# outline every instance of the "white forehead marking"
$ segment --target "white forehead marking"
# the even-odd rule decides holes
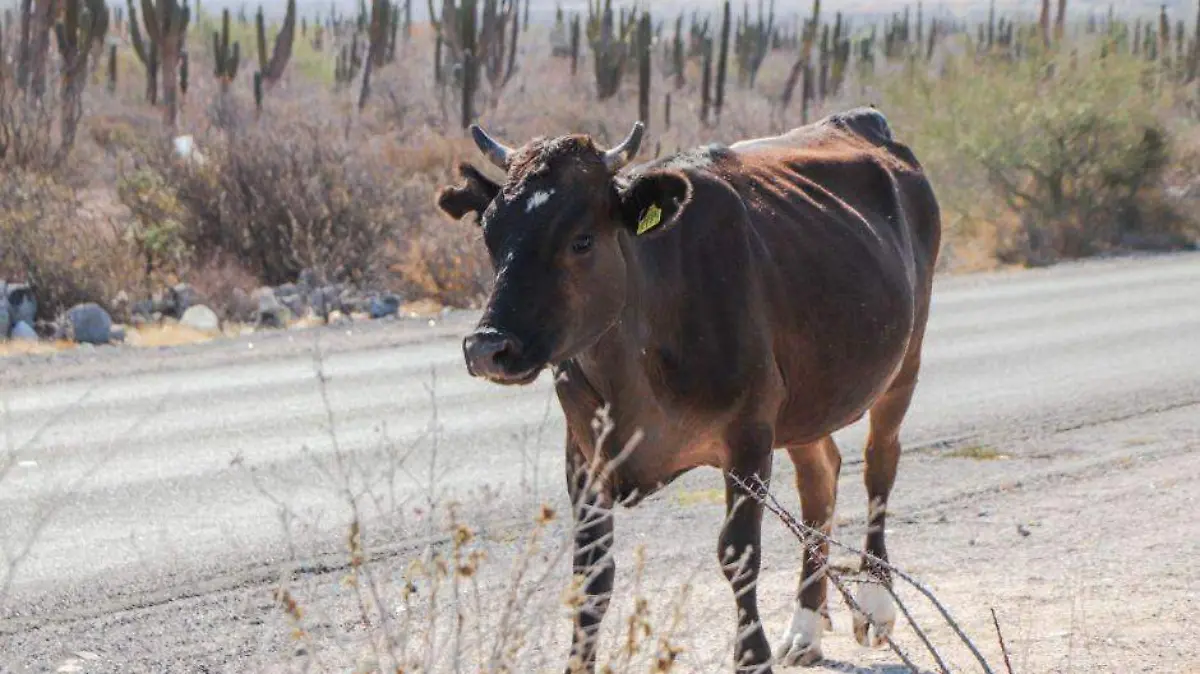
[[[551,196],[556,192],[554,188],[547,190],[540,190],[531,195],[527,200],[525,209],[528,214],[547,202]]]

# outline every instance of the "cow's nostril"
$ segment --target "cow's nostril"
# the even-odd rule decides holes
[[[476,374],[487,374],[502,370],[515,358],[519,355],[519,343],[511,336],[504,333],[491,331],[473,333],[464,340],[464,350],[469,370]]]

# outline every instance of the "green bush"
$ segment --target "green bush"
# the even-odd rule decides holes
[[[981,219],[1003,220],[1004,209],[1016,225],[999,238],[997,254],[1000,260],[1030,264],[1089,255],[1121,245],[1124,235],[1170,226],[1172,218],[1164,219],[1157,189],[1170,157],[1172,139],[1162,121],[1171,104],[1169,96],[1154,85],[1157,65],[1142,60],[1110,56],[1106,58],[1078,57],[1018,61],[949,57],[941,75],[916,73],[891,81],[885,86],[891,106],[906,111],[906,135],[927,167],[951,216],[968,225]]]

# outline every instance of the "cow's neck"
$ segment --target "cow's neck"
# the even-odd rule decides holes
[[[631,237],[623,237],[622,245],[627,258],[626,301],[619,320],[577,359],[582,371],[597,392],[612,408],[616,417],[613,421],[633,423],[646,422],[645,414],[666,413],[661,388],[665,383],[660,376],[655,376],[655,356],[677,338],[675,327],[668,318],[671,314],[660,293],[653,292],[653,283],[647,278],[645,261],[639,259],[638,243]]]

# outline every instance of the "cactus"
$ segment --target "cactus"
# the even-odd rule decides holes
[[[638,59],[638,114],[641,121],[648,126],[650,119],[650,98],[652,37],[651,20],[649,12],[644,11],[639,21],[636,39],[636,51]]]
[[[731,18],[731,11],[730,0],[724,0],[723,7],[723,18],[720,39],[720,50],[718,57],[716,75],[716,88],[714,100],[715,117],[719,120],[723,108],[730,36]]]
[[[451,63],[462,94],[466,100],[462,101],[462,120],[474,114],[473,106],[481,68],[485,68],[494,88],[502,87],[512,75],[515,68],[516,41],[508,39],[507,30],[511,21],[519,21],[517,0],[485,0],[481,18],[478,0],[443,0],[440,16],[434,9],[432,0],[428,0],[429,12],[440,45],[436,68],[441,68],[444,58]],[[513,48],[514,55],[507,55],[506,46]],[[464,128],[472,122],[464,121]]]
[[[480,62],[494,91],[503,88],[511,79],[515,72],[515,61],[520,25],[517,0],[485,0],[481,19],[482,23],[477,40],[485,45],[478,51]]]
[[[144,26],[149,43],[149,48],[143,63],[147,65],[147,72],[151,72],[153,64],[155,70],[161,70],[162,94],[165,120],[169,127],[174,127],[178,111],[176,94],[179,82],[178,68],[190,17],[188,6],[175,0],[141,0]],[[133,14],[131,5],[131,23],[133,23]],[[139,52],[139,59],[144,55]]]
[[[386,60],[388,45],[388,33],[391,23],[392,6],[388,0],[371,0],[368,28],[369,45],[367,58],[370,62],[373,68],[381,67]]]
[[[594,72],[597,90],[597,97],[601,100],[609,98],[618,91],[630,50],[630,40],[633,26],[622,11],[618,19],[614,20],[611,0],[605,0],[602,9],[599,0],[594,4],[589,0],[587,35],[593,54]]]
[[[400,16],[398,3],[389,10],[390,30],[390,34],[386,51],[386,55],[384,60],[388,63],[393,63],[395,60],[396,49],[399,36]]]
[[[701,106],[700,117],[701,123],[707,125],[709,120],[709,112],[711,100],[712,60],[713,44],[711,40],[705,40],[702,47],[703,53],[702,79],[701,86]]]
[[[132,0],[127,0],[129,13],[129,25],[131,40],[136,56],[146,70],[146,100],[152,105],[157,105],[158,99],[158,86],[159,56],[157,44],[152,41],[145,40],[142,36],[139,26],[138,16]]]
[[[115,92],[117,83],[118,70],[117,57],[117,44],[109,45],[107,78],[107,88],[110,93]]]
[[[23,89],[27,89],[36,98],[40,98],[45,90],[47,62],[49,47],[49,34],[54,24],[54,16],[55,0],[22,0],[21,11],[21,33],[18,51],[18,84]]]
[[[240,59],[240,45],[236,42],[230,45],[230,14],[228,8],[222,10],[222,27],[220,33],[214,31],[213,36],[215,67],[214,73],[219,83],[220,92],[223,94],[227,93],[231,83],[236,77]]]
[[[296,5],[296,0],[288,0],[285,17],[276,38],[269,61],[267,55],[267,43],[263,11],[260,5],[256,15],[256,35],[258,51],[259,70],[262,74],[262,86],[264,90],[269,90],[281,79],[291,55],[295,31]]]
[[[570,34],[570,72],[573,77],[577,72],[578,61],[581,38],[581,19],[578,13],[573,15]]]
[[[770,10],[764,21],[762,0],[759,0],[757,20],[751,24],[747,3],[743,7],[743,16],[739,23],[735,41],[735,52],[738,64],[738,80],[741,85],[753,87],[759,70],[770,47],[772,35],[775,29],[774,0],[770,0]]]
[[[685,58],[683,37],[682,33],[683,29],[683,14],[682,11],[676,21],[675,32],[673,39],[671,55],[672,65],[672,70],[674,77],[674,88],[679,89],[684,87],[686,83],[685,78],[686,62]]]
[[[345,85],[351,82],[357,75],[359,67],[359,60],[357,54],[357,39],[355,38],[350,45],[344,45],[336,57],[334,76],[335,82],[339,85]]]
[[[102,44],[108,27],[108,12],[103,0],[62,0],[64,6],[63,19],[54,26],[58,51],[63,63],[60,82],[62,111],[61,117],[62,142],[59,151],[59,158],[65,157],[73,145],[78,123],[82,115],[81,97],[87,81],[87,63],[95,45]]]

